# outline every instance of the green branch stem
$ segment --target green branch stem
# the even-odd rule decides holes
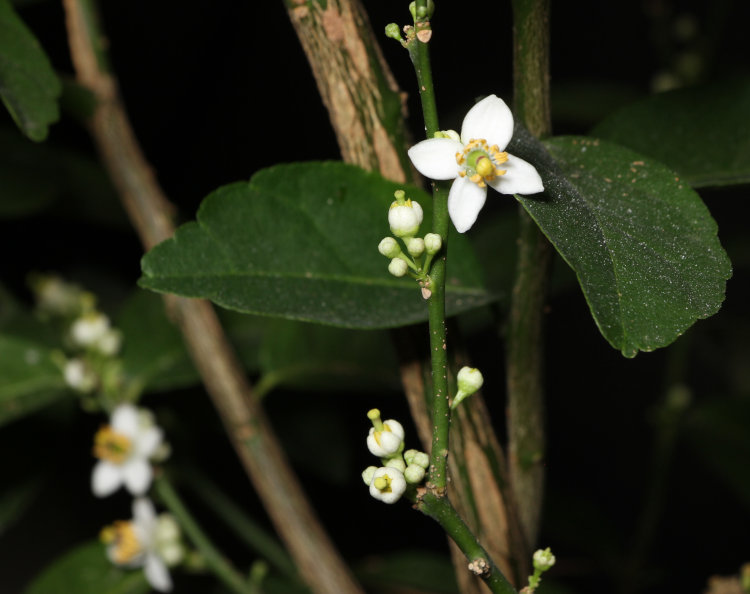
[[[492,560],[446,497],[438,497],[428,491],[417,503],[418,509],[435,520],[453,540],[469,561],[468,569],[483,580],[493,594],[517,594],[517,590],[512,586]]]
[[[441,184],[433,183],[433,232],[439,234],[443,242],[442,250],[430,269],[430,285],[431,295],[428,300],[428,311],[433,393],[432,406],[433,430],[429,477],[429,483],[439,496],[444,496],[447,483],[448,440],[450,425],[450,413],[448,383],[448,365],[445,314],[445,278],[448,241],[449,219],[447,209],[447,191]],[[416,72],[423,112],[427,137],[432,138],[438,129],[438,118],[431,72],[428,43],[423,43],[418,36],[408,41],[408,49]],[[417,31],[430,31],[418,22],[415,26]]]
[[[184,532],[196,548],[200,552],[208,567],[229,590],[238,594],[252,594],[253,589],[220,553],[200,527],[183,503],[179,496],[169,481],[163,475],[154,482],[155,492],[161,501],[175,517]]]
[[[520,518],[526,541],[532,548],[538,533],[544,481],[543,461],[545,448],[543,386],[543,322],[547,280],[552,252],[550,244],[524,209],[519,207],[520,226],[518,259],[509,317],[507,342],[508,444],[511,483],[519,509]],[[549,0],[513,0],[514,28],[514,104],[516,115],[535,136],[542,137],[551,134],[549,99]]]

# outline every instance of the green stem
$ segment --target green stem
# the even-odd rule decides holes
[[[543,386],[543,321],[546,286],[552,251],[548,242],[525,211],[519,207],[520,227],[518,260],[509,318],[507,348],[508,426],[510,475],[525,538],[530,547],[535,542],[538,531],[544,481],[543,460],[545,447]],[[549,0],[513,0],[514,24],[514,105],[516,114],[535,136],[545,136],[551,132],[549,105]]]
[[[198,497],[202,499],[219,518],[223,520],[227,527],[232,531],[254,551],[279,571],[294,580],[299,580],[299,575],[290,557],[278,541],[258,524],[239,506],[231,499],[210,479],[194,467],[190,467],[188,471],[180,475],[188,484]]]
[[[432,406],[433,430],[429,482],[439,496],[444,496],[447,482],[447,463],[450,420],[446,327],[445,320],[445,277],[448,242],[449,220],[447,208],[447,191],[439,184],[433,183],[433,232],[439,234],[444,242],[439,256],[433,263],[429,272],[431,280],[431,295],[428,300],[428,311],[433,393]],[[438,129],[438,120],[429,54],[429,44],[421,42],[418,37],[409,41],[408,48],[416,72],[423,112],[427,137],[432,138]],[[429,24],[416,23],[415,27],[418,35],[420,31],[429,33]]]
[[[417,503],[418,509],[438,522],[443,529],[454,541],[470,562],[470,570],[480,577],[494,594],[517,594],[517,590],[510,584],[483,548],[447,498],[437,496],[428,492]]]
[[[154,482],[155,491],[163,503],[176,518],[182,529],[202,555],[210,569],[228,589],[239,594],[251,594],[253,589],[219,552],[200,527],[185,506],[172,486],[166,478],[161,477]]]

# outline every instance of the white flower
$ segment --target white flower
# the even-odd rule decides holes
[[[404,202],[395,201],[391,204],[388,215],[388,218],[391,231],[396,237],[413,237],[418,231],[423,218],[423,211],[418,202],[406,199]]]
[[[389,458],[400,452],[403,447],[403,442],[405,434],[403,427],[399,422],[391,419],[383,422],[380,419],[380,413],[378,409],[373,409],[368,412],[368,416],[374,425],[370,428],[367,440],[367,445],[370,452],[374,455],[381,458]]]
[[[548,546],[545,550],[539,549],[533,555],[533,564],[536,570],[545,571],[554,566],[556,559],[550,548]]]
[[[490,95],[472,107],[463,120],[460,138],[452,131],[442,133],[443,137],[424,140],[409,149],[408,154],[417,170],[428,178],[439,180],[455,179],[448,196],[448,208],[450,216],[457,230],[462,233],[468,230],[474,223],[486,200],[487,184],[502,194],[533,194],[543,191],[543,183],[535,168],[527,162],[503,151],[511,139],[513,131],[513,116],[507,105],[495,95]]]
[[[94,455],[100,459],[94,468],[92,475],[92,490],[96,496],[103,497],[113,493],[123,484],[135,496],[144,494],[150,485],[153,473],[149,460],[161,445],[163,437],[162,430],[154,424],[150,411],[136,408],[133,404],[120,404],[112,413],[110,424],[101,428],[95,436]]]
[[[398,469],[387,467],[381,467],[374,472],[370,486],[370,493],[372,497],[389,504],[394,503],[402,496],[406,489],[406,481],[402,472]]]
[[[119,521],[101,531],[101,540],[107,544],[107,556],[115,564],[126,567],[143,567],[145,575],[151,587],[160,592],[168,592],[172,590],[172,581],[167,567],[179,563],[184,555],[184,549],[180,540],[180,531],[174,519],[168,514],[163,514],[157,517],[152,502],[145,498],[136,498],[133,503],[133,519],[129,521]]]
[[[93,311],[86,313],[74,321],[71,326],[70,333],[71,338],[76,346],[87,347],[93,346],[104,337],[110,328],[110,321],[108,317],[100,312]]]
[[[98,377],[87,365],[83,360],[76,358],[66,361],[63,372],[66,384],[75,390],[82,393],[87,393],[93,391],[98,382]]]

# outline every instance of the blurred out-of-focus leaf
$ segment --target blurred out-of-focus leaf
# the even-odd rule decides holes
[[[87,594],[145,594],[152,591],[141,569],[126,570],[118,568],[107,558],[104,545],[98,541],[91,541],[74,548],[49,565],[25,590],[25,594],[60,594],[64,593]]]
[[[459,591],[452,564],[446,557],[432,552],[412,550],[405,550],[370,559],[356,572],[362,583],[378,591],[388,591],[398,589],[417,593],[421,592],[439,594],[454,594]]]
[[[0,97],[21,131],[31,140],[42,141],[47,137],[49,125],[59,119],[59,110],[57,101],[62,89],[61,84],[39,42],[18,16],[9,0],[0,0]]]
[[[275,319],[267,325],[259,353],[262,376],[256,388],[261,394],[278,385],[303,389],[335,389],[339,391],[352,388],[377,390],[392,385],[398,385],[397,363],[388,335],[382,332],[365,332]]]
[[[204,200],[195,221],[179,227],[174,237],[153,248],[142,260],[141,286],[160,292],[175,293],[182,296],[207,298],[224,307],[243,312],[352,328],[390,328],[423,321],[427,319],[427,306],[416,283],[408,278],[396,279],[387,272],[388,260],[377,252],[378,242],[389,233],[387,215],[395,190],[404,188],[375,174],[340,162],[283,164],[260,171],[249,181],[221,187]],[[483,287],[480,270],[464,236],[450,238],[451,261],[446,286],[447,309],[449,316],[488,303],[493,297]],[[431,197],[415,188],[407,188],[407,195],[422,204],[427,222],[431,219]]]
[[[605,119],[591,131],[591,135],[614,142],[662,162],[678,173],[681,178],[693,187],[722,186],[750,183],[750,77],[741,77],[699,87],[682,89],[655,95],[623,108]]]
[[[0,335],[0,425],[37,410],[65,396],[67,392],[62,372],[54,363],[49,349],[36,342],[9,335]]]

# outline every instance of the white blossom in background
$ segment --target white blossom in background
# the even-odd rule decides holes
[[[133,519],[129,521],[118,521],[102,530],[101,539],[107,546],[107,556],[114,564],[124,567],[133,568],[142,567],[147,580],[152,588],[160,592],[170,592],[173,587],[172,581],[168,568],[182,562],[185,552],[181,539],[179,527],[171,514],[162,514],[157,516],[152,502],[146,498],[136,498],[133,503]]]
[[[85,361],[81,359],[75,358],[67,361],[64,366],[63,373],[66,384],[73,389],[82,393],[88,393],[94,390],[98,383],[98,377],[96,373],[88,367]]]
[[[534,194],[544,191],[543,182],[533,165],[504,151],[512,137],[514,125],[512,113],[503,100],[494,95],[490,95],[473,106],[467,113],[463,121],[460,136],[453,130],[440,133],[440,137],[424,140],[409,149],[408,154],[417,170],[428,178],[439,180],[454,180],[448,198],[448,208],[450,216],[457,230],[462,233],[471,228],[485,202],[488,185],[502,194]]]
[[[89,311],[73,321],[70,330],[70,338],[74,345],[79,347],[95,349],[108,356],[113,356],[119,351],[122,339],[121,333],[116,329],[112,328],[108,317],[97,311]]]
[[[153,415],[145,409],[139,409],[131,404],[121,404],[116,407],[111,415],[110,424],[102,427],[95,435],[94,454],[99,460],[93,469],[92,478],[92,490],[97,497],[105,497],[124,485],[130,493],[137,496],[145,493],[151,484],[153,472],[150,460],[158,451],[163,441],[163,432],[154,422]]]

